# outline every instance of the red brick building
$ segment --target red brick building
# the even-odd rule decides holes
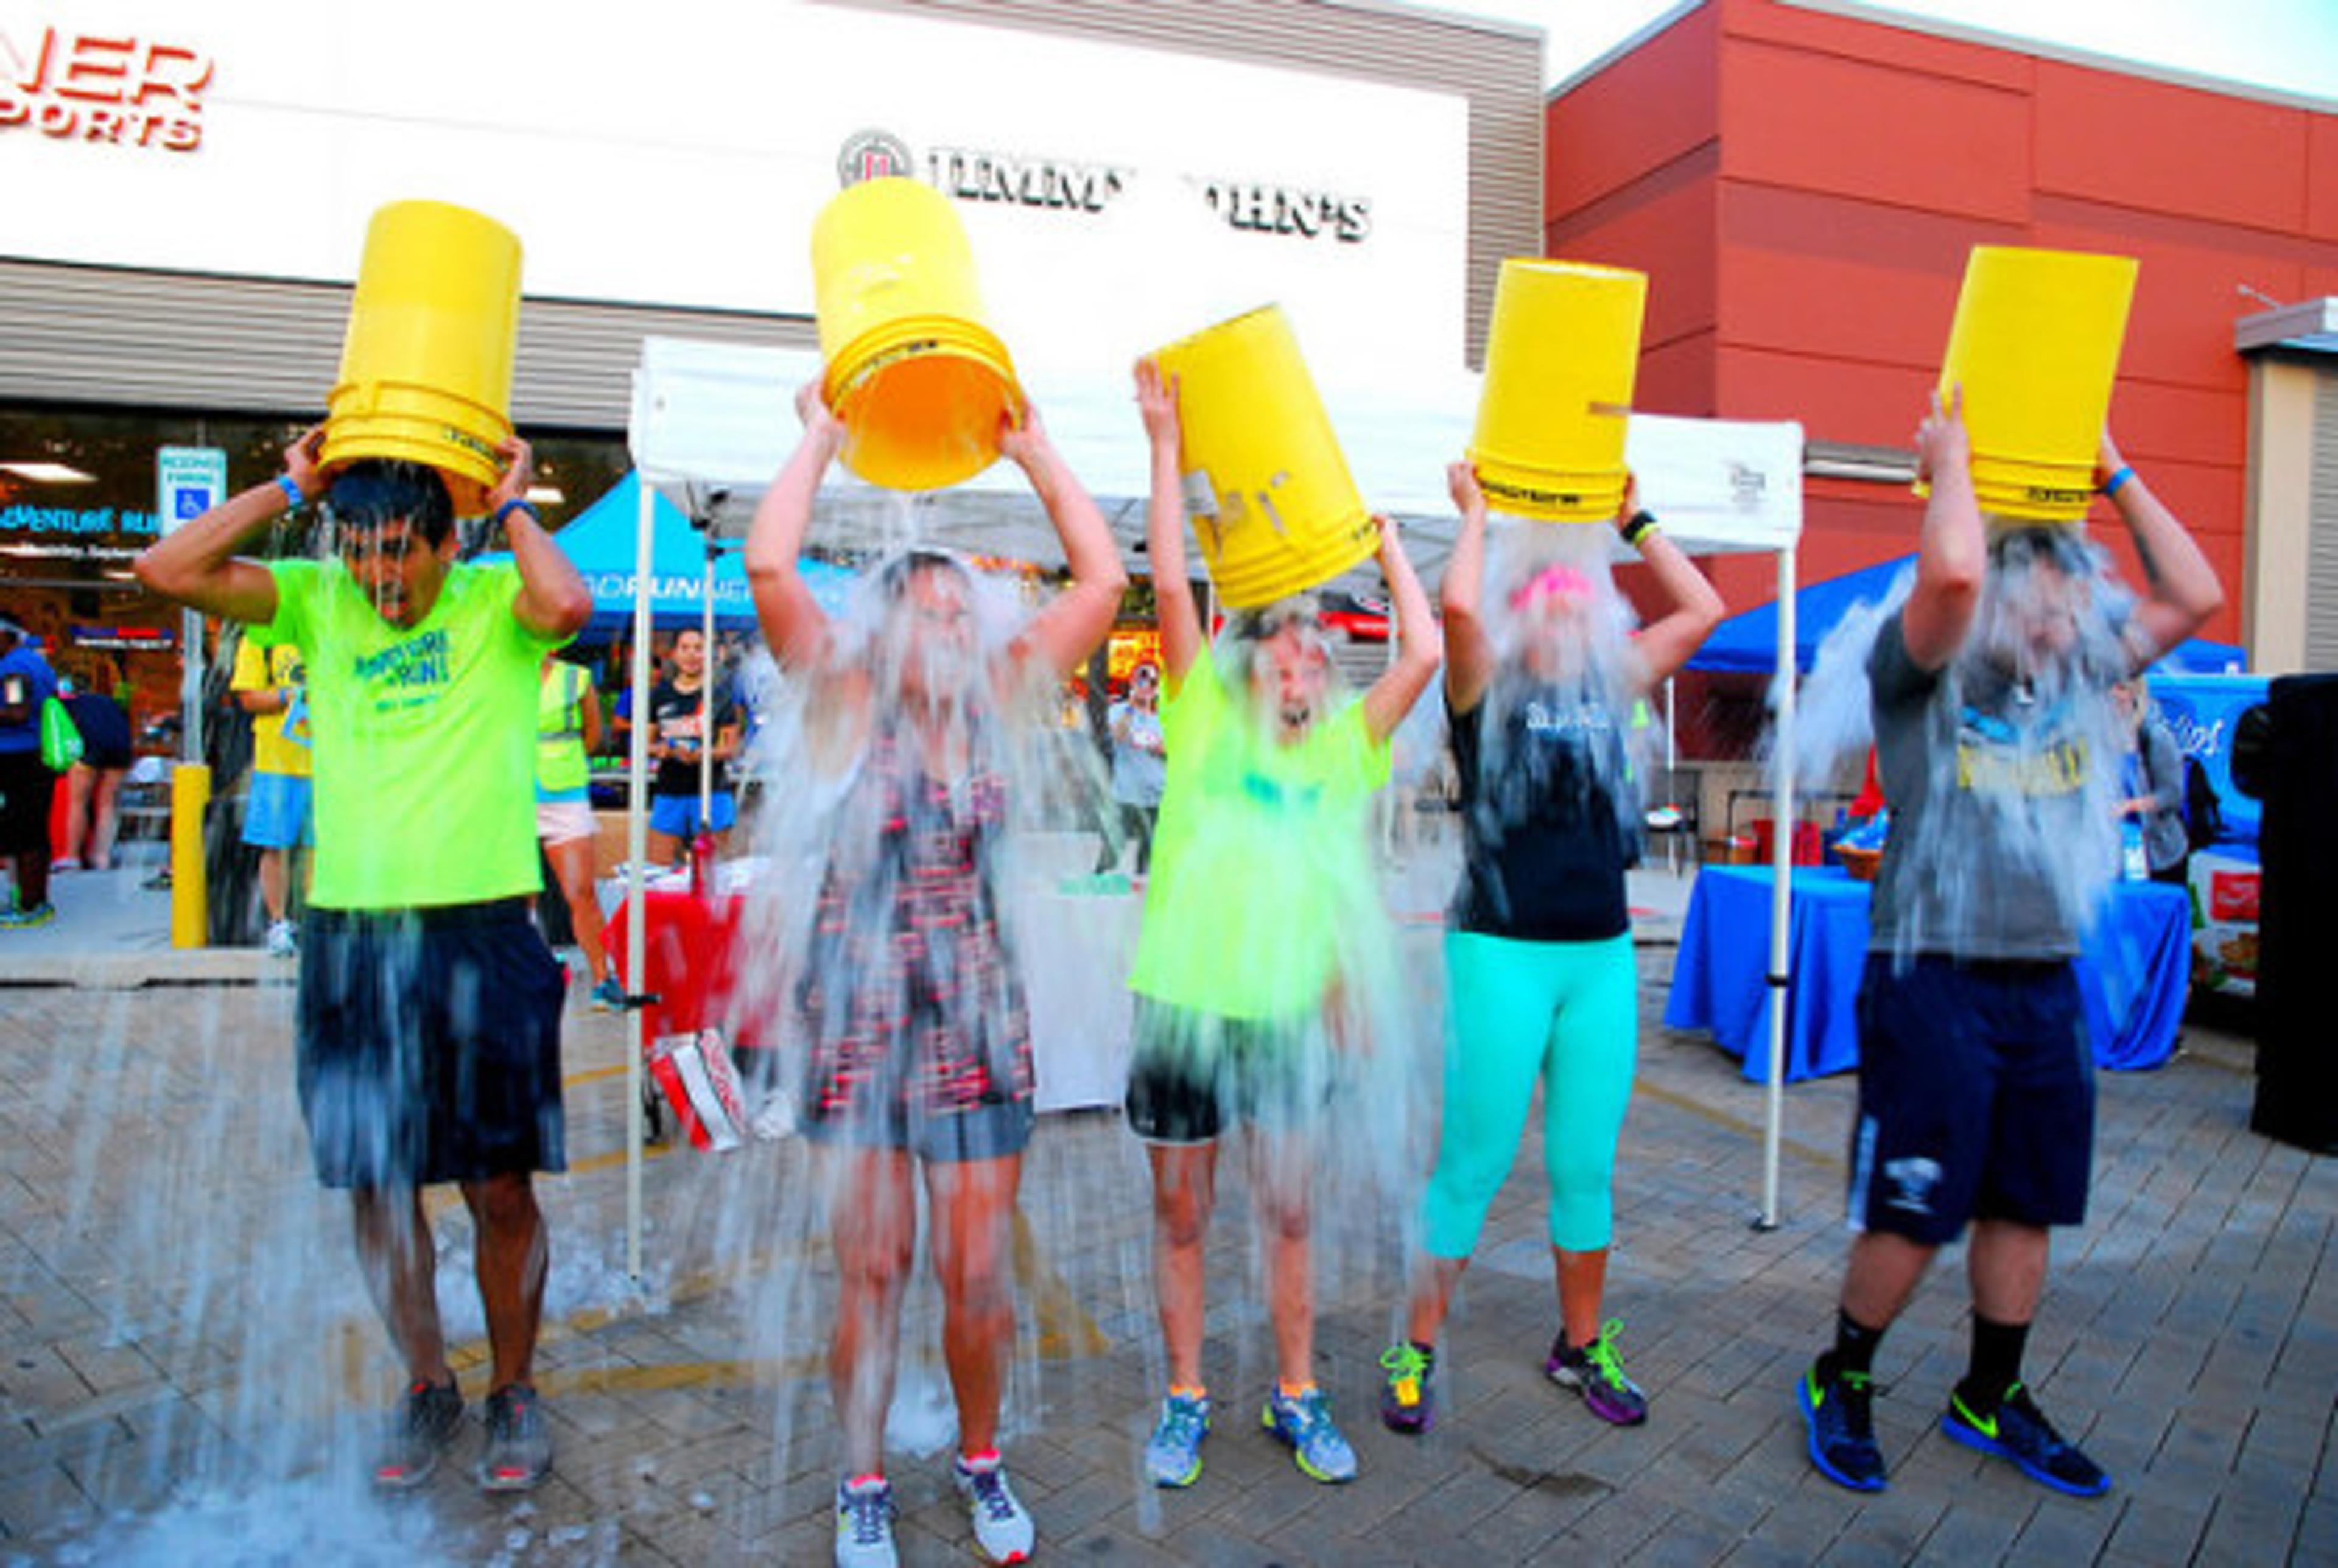
[[[2205,635],[2248,645],[2262,670],[2338,667],[2338,115],[2330,105],[2183,83],[2125,67],[1949,36],[1828,0],[1709,0],[1553,93],[1547,105],[1546,254],[1640,267],[1652,277],[1637,406],[1652,412],[1802,421],[1812,446],[1802,581],[1813,582],[1913,549],[1920,513],[1903,481],[1911,435],[1942,356],[1969,247],[1994,243],[2127,253],[2142,262],[2111,418],[2124,449],[2199,537],[2227,585],[2228,607]],[[1714,564],[1734,610],[1774,595],[1768,565],[1745,558]],[[2122,532],[2098,502],[2092,522],[2132,568]]]

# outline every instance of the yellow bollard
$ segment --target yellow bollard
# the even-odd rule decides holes
[[[211,789],[211,771],[205,764],[179,763],[172,777],[171,849],[172,890],[172,938],[174,948],[201,947],[208,945],[207,869],[205,860],[205,820]]]

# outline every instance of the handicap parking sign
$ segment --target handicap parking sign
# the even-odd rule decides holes
[[[201,514],[226,496],[227,456],[223,449],[167,446],[158,449],[158,515],[165,534]]]

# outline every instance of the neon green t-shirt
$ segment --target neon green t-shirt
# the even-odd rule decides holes
[[[1292,1018],[1321,1007],[1353,933],[1381,917],[1366,833],[1370,796],[1390,777],[1390,748],[1370,735],[1361,701],[1351,702],[1292,746],[1281,745],[1231,696],[1206,652],[1161,705],[1166,778],[1154,848],[1144,921],[1131,985],[1140,995],[1231,1019]]]
[[[516,566],[453,565],[427,619],[412,628],[391,626],[339,562],[288,561],[268,563],[278,593],[277,619],[250,633],[262,644],[296,643],[306,655],[317,838],[311,903],[321,908],[363,910],[437,906],[534,894],[541,889],[534,817],[538,669],[545,650],[565,640],[531,632],[512,612],[522,584]]]
[[[539,698],[536,770],[537,799],[546,801],[584,799],[589,795],[590,764],[584,750],[583,703],[597,700],[586,672],[573,663],[555,660],[543,674]]]

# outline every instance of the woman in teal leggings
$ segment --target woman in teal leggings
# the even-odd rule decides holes
[[[1508,529],[1491,576],[1503,591],[1490,615],[1480,603],[1488,573],[1485,501],[1469,466],[1448,469],[1462,524],[1443,582],[1448,716],[1462,794],[1465,867],[1447,925],[1448,1027],[1440,1146],[1423,1208],[1423,1257],[1414,1270],[1406,1338],[1384,1355],[1383,1422],[1396,1432],[1420,1433],[1433,1425],[1435,1344],[1457,1286],[1519,1144],[1537,1078],[1543,1083],[1549,1219],[1561,1320],[1545,1370],[1605,1420],[1627,1426],[1645,1419],[1646,1398],[1625,1373],[1615,1343],[1620,1324],[1602,1321],[1615,1159],[1636,1059],[1636,983],[1624,876],[1636,854],[1638,806],[1626,759],[1625,732],[1639,696],[1685,662],[1724,612],[1719,596],[1626,489],[1616,524],[1650,569],[1671,610],[1637,635],[1606,571],[1605,537],[1584,526],[1519,524]]]

